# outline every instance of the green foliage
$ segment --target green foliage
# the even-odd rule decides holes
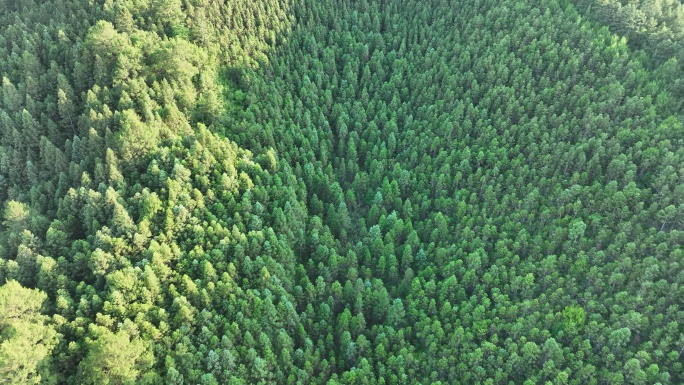
[[[148,349],[145,342],[139,338],[132,339],[128,331],[122,330],[113,333],[105,329],[97,332],[98,336],[93,340],[86,340],[87,346],[87,353],[79,365],[80,376],[82,383],[91,384],[129,384],[149,382],[150,377],[146,373],[152,363],[152,354]]]
[[[569,306],[564,309],[563,313],[564,319],[565,317],[565,322],[578,326],[584,325],[586,316],[585,312],[583,308],[578,306]]]
[[[339,1],[335,0],[117,1],[91,3],[46,1],[28,6],[0,0],[0,198],[4,207],[0,238],[0,322],[0,383],[343,384],[512,384],[682,383],[684,214],[684,138],[679,90],[678,5],[671,2],[551,1]]]
[[[626,0],[571,0],[585,16],[601,24],[609,27],[612,32],[622,36],[626,36],[628,44],[636,50],[644,53],[647,58],[646,62],[651,68],[655,68],[655,74],[666,82],[663,87],[677,96],[665,104],[672,109],[679,110],[684,106],[681,102],[681,98],[684,93],[684,47],[683,43],[684,33],[684,5],[676,0],[654,0],[648,1]]]
[[[12,200],[7,202],[4,212],[4,218],[3,225],[9,228],[14,229],[22,229],[26,227],[29,216],[29,211],[26,205],[20,202],[14,201]]]
[[[28,384],[51,383],[51,377],[48,371],[51,353],[56,343],[56,334],[53,326],[47,323],[47,317],[40,312],[47,297],[44,292],[34,289],[23,288],[17,281],[11,280],[0,287],[0,384]]]

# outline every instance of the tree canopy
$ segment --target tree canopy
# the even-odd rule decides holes
[[[0,204],[0,384],[679,384],[684,382],[684,137],[681,33],[682,5],[676,1],[336,0],[13,1],[0,1]]]

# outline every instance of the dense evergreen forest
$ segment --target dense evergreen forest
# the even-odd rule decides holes
[[[0,0],[0,203],[0,384],[684,384],[684,6],[677,0],[93,0]]]

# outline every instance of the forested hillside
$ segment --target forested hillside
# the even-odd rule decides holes
[[[665,47],[664,31],[680,34],[674,3],[658,15],[645,0],[623,5],[652,16],[636,30],[615,28],[623,13],[603,1],[421,0],[348,1],[342,0],[113,0],[85,2],[0,0],[0,199],[3,204],[0,249],[0,384],[682,384],[684,377],[684,132],[679,43]]]
[[[655,70],[655,74],[665,82],[664,87],[668,88],[679,100],[677,104],[680,109],[684,107],[681,102],[684,97],[684,4],[679,0],[571,0],[585,16],[606,26],[613,32],[625,37],[632,48],[644,54],[643,61],[647,66]]]

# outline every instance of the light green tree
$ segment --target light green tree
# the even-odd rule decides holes
[[[50,354],[57,341],[57,335],[53,327],[46,323],[48,317],[42,315],[39,311],[47,297],[46,294],[36,289],[23,288],[17,281],[11,280],[0,288],[0,384],[10,384],[14,385],[27,384],[35,384],[49,382],[50,377],[48,371]]]
[[[144,378],[153,361],[152,354],[147,348],[146,344],[139,338],[132,338],[129,332],[125,330],[120,330],[114,333],[106,329],[96,328],[96,333],[100,335],[96,339],[87,341],[88,352],[85,358],[79,365],[80,381],[85,384],[115,384],[119,385],[126,384],[133,384]]]

